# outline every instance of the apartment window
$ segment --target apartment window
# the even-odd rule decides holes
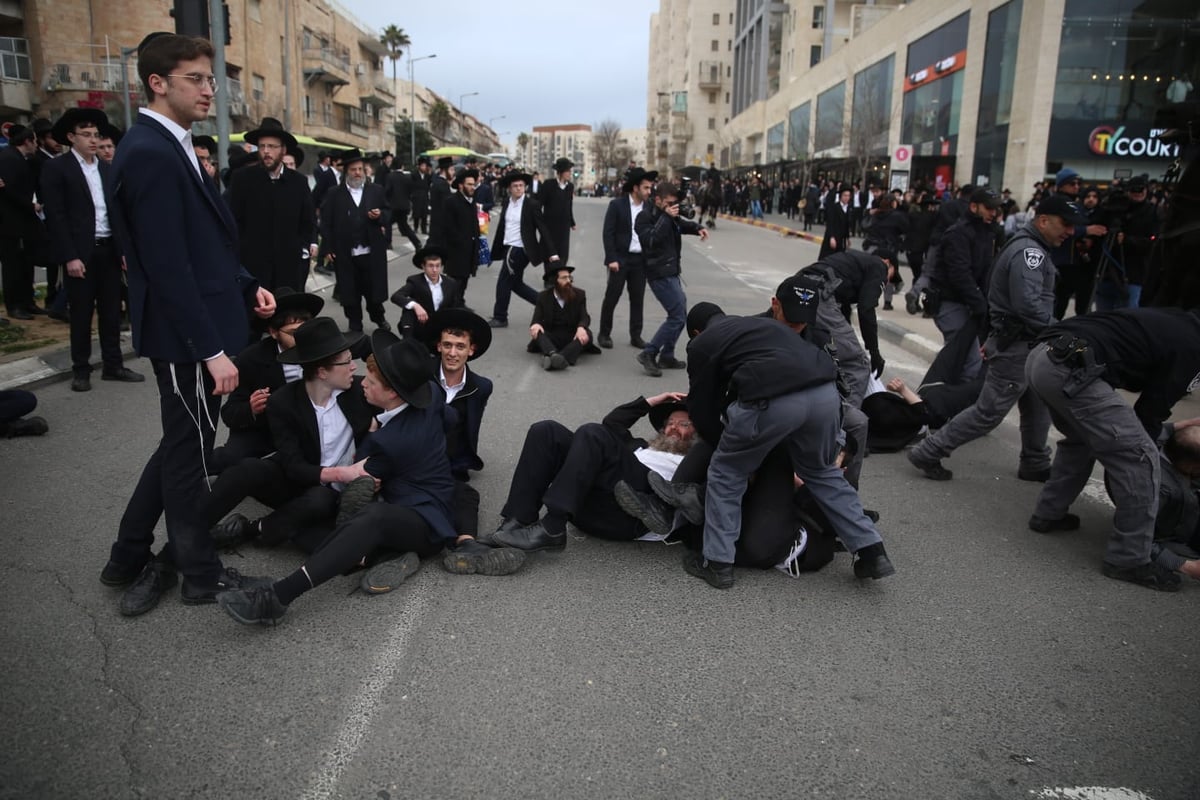
[[[711,48],[712,52],[719,52],[719,40],[711,40]]]
[[[252,90],[253,98],[256,102],[260,102],[264,99],[265,91],[265,79],[262,75],[254,74],[252,76]]]
[[[731,40],[727,40],[727,51],[731,51],[732,49],[732,40],[730,39]]]
[[[730,101],[730,93],[726,91],[724,101],[727,105]]]
[[[733,24],[734,20],[734,14],[730,12],[729,17],[729,24]]]
[[[258,22],[262,22],[261,9],[261,0],[249,0],[247,5],[249,17],[253,20]]]
[[[707,126],[709,130],[716,130],[716,118],[708,118],[707,122]]]
[[[825,25],[825,7],[818,5],[813,7],[812,22],[812,29],[817,30],[823,29]]]
[[[708,94],[708,102],[711,104],[715,104],[717,101],[717,91],[710,91]]]
[[[710,143],[707,146],[707,153],[710,155],[714,154],[715,150],[715,148],[714,144]]]
[[[718,13],[714,13],[713,16],[713,25],[720,25],[720,14]]]
[[[819,45],[812,45],[810,48],[810,68],[820,63],[822,54],[822,47]]]

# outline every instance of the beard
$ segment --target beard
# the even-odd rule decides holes
[[[348,177],[346,180],[346,184],[349,188],[357,190],[362,188],[365,184],[365,178],[361,177]]]
[[[689,452],[694,440],[685,440],[678,437],[660,434],[648,443],[648,448],[657,451],[678,455],[685,455]]]
[[[573,285],[564,286],[556,286],[555,290],[555,294],[566,303],[569,304],[573,302],[576,298],[576,291]]]

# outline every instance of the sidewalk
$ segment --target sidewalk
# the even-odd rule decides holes
[[[741,217],[719,212],[716,218],[767,229],[788,236],[800,238],[818,244],[823,243],[823,237],[802,230],[803,220],[789,220],[784,216],[774,214],[770,215],[779,220],[775,222],[768,222],[764,220],[754,220],[748,217]]]
[[[72,370],[68,343],[61,343],[16,359],[0,364],[0,390],[17,389],[33,389],[71,376]],[[333,287],[333,279],[311,272],[305,290],[314,294]],[[389,266],[407,253],[411,254],[413,248],[406,242],[397,242],[401,250],[389,250],[388,255]],[[124,331],[121,335],[122,354],[127,359],[135,358],[131,334]],[[98,340],[93,337],[93,353],[98,359],[99,349]],[[97,360],[93,366],[100,365]]]

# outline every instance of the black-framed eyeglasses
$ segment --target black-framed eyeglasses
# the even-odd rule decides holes
[[[345,366],[350,365],[354,363],[353,359],[348,359],[344,361],[339,361],[331,362],[331,366]]]
[[[195,86],[199,88],[206,84],[215,94],[218,90],[219,86],[215,75],[205,75],[197,73],[181,74],[170,74],[163,76],[169,78],[177,78],[186,79],[192,82]]]

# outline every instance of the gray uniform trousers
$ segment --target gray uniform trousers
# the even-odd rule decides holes
[[[828,331],[837,352],[836,360],[849,389],[848,403],[856,408],[860,407],[865,396],[870,374],[870,359],[862,345],[857,333],[843,315],[835,298],[823,292],[817,311],[817,327]]]
[[[946,458],[958,447],[982,437],[997,428],[1015,404],[1019,408],[1022,445],[1019,464],[1027,469],[1044,470],[1051,465],[1051,452],[1047,443],[1051,422],[1047,407],[1034,392],[1027,391],[1026,362],[1030,352],[1027,341],[1017,341],[990,357],[983,387],[975,404],[965,409],[914,448],[915,455],[922,460]]]
[[[858,496],[835,463],[839,450],[840,413],[841,401],[834,383],[829,383],[762,401],[732,403],[726,411],[727,423],[708,467],[703,551],[706,559],[726,563],[734,563],[736,543],[741,533],[742,502],[750,477],[776,445],[786,440],[794,473],[805,481],[814,499],[827,516],[835,533],[849,551],[854,552],[882,540],[864,513]]]
[[[942,301],[935,315],[935,323],[944,338],[944,343],[949,342],[953,335],[966,326],[973,323],[969,307],[964,304],[952,301]],[[982,367],[982,359],[976,347],[971,347],[968,351],[962,374],[963,380],[971,380],[977,377]]]
[[[1113,533],[1108,542],[1105,561],[1121,568],[1150,563],[1158,504],[1160,477],[1160,463],[1157,448],[1133,410],[1105,380],[1097,379],[1070,398],[1063,394],[1063,385],[1073,370],[1069,365],[1053,363],[1045,345],[1038,345],[1030,355],[1026,367],[1029,385],[1048,406],[1054,423],[1065,436],[1057,445],[1050,478],[1039,495],[1034,512],[1035,516],[1051,520],[1061,519],[1086,485],[1097,459],[1103,465],[1116,509],[1113,518]]]
[[[867,455],[869,419],[860,408],[852,406],[847,402],[843,402],[842,409],[842,427],[848,439],[854,440],[856,444],[856,453],[845,467],[844,473],[847,481],[854,489],[858,489],[864,459]]]

